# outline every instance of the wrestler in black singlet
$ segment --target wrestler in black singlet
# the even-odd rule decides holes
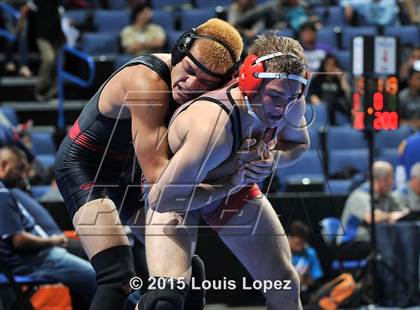
[[[136,159],[132,143],[131,118],[126,119],[110,118],[101,114],[98,107],[99,99],[103,89],[111,78],[124,68],[139,65],[145,65],[157,73],[171,89],[170,70],[165,62],[153,55],[146,55],[135,58],[116,71],[100,88],[87,104],[77,120],[63,141],[58,151],[56,161],[56,174],[57,184],[64,199],[68,212],[72,218],[79,208],[90,201],[101,198],[108,198],[112,200],[120,212],[120,216],[123,221],[128,219],[139,206],[141,200],[141,193],[139,188],[141,172]],[[172,99],[169,103],[169,110],[173,111],[176,107]],[[121,112],[125,105],[121,105]]]

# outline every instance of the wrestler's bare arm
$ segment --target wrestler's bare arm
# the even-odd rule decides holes
[[[158,74],[146,67],[144,67],[136,73],[137,77],[133,77],[129,82],[127,88],[127,92],[126,103],[129,107],[131,113],[132,125],[132,136],[135,152],[145,177],[147,181],[154,182],[158,177],[168,162],[170,157],[170,152],[167,140],[167,129],[165,123],[165,118],[168,110],[169,92],[168,88],[165,82],[160,78]]]
[[[221,164],[230,154],[233,142],[228,115],[217,105],[203,101],[195,103],[178,116],[169,130],[169,141],[172,147],[176,152],[156,183],[152,187],[149,194],[150,207],[158,212],[179,211],[191,210],[207,204],[211,199],[216,200],[227,196],[231,187],[224,184],[217,186],[200,184],[205,178],[209,171]]]

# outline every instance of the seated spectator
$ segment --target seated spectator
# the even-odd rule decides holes
[[[399,76],[400,82],[401,82],[406,85],[407,82],[409,78],[409,74],[411,70],[413,67],[415,61],[420,60],[420,47],[416,47],[412,48],[407,59],[403,60],[401,65],[399,69]]]
[[[292,223],[288,237],[292,255],[292,263],[299,275],[301,287],[302,301],[304,303],[309,300],[309,296],[307,292],[314,288],[316,282],[324,276],[315,248],[308,245],[307,241],[309,237],[309,229],[307,225],[300,221],[296,221]]]
[[[411,167],[410,178],[405,187],[400,190],[396,191],[393,193],[398,203],[409,209],[412,211],[420,211],[420,161]]]
[[[420,1],[416,0],[402,0],[402,6],[404,10],[406,15],[408,16],[409,22],[409,23],[414,24],[420,24]]]
[[[322,43],[317,41],[317,30],[315,24],[311,22],[309,22],[302,25],[299,30],[298,39],[304,50],[308,65],[313,72],[319,71],[322,62],[326,57],[328,55],[335,55],[333,48],[326,43]]]
[[[357,25],[361,23],[360,19],[362,18],[358,16],[359,12],[362,12],[366,10],[370,2],[370,0],[338,0],[339,5],[343,7],[344,11],[345,17],[348,23],[352,25]]]
[[[396,0],[342,0],[338,3],[344,7],[345,16],[348,22],[354,25],[376,25],[380,26],[393,25],[399,24],[399,16],[398,18],[399,9],[398,4]]]
[[[398,13],[399,15],[399,8],[398,4],[396,0],[371,0],[367,10],[365,11],[364,17],[366,21],[367,25],[387,26],[396,25],[400,24],[399,18]]]
[[[152,11],[148,5],[138,5],[133,9],[131,18],[132,24],[126,27],[122,30],[120,35],[121,39],[121,43],[125,53],[137,55],[147,54],[161,51],[166,41],[166,35],[164,30],[161,26],[151,23]]]
[[[400,163],[404,166],[406,175],[409,179],[412,176],[410,176],[412,165],[413,167],[415,163],[420,162],[420,130],[405,139],[400,143],[399,147]]]
[[[13,73],[17,70],[19,75],[25,77],[31,77],[33,74],[28,66],[28,54],[27,37],[28,29],[27,24],[22,21],[21,23],[16,23],[13,17],[2,10],[0,10],[0,17],[4,22],[4,28],[5,28],[16,36],[16,41],[7,41],[5,51],[5,68],[6,72]],[[19,3],[16,1],[10,1],[10,6],[19,11],[23,3]],[[16,49],[19,57],[17,62],[18,68],[14,61],[13,56]],[[6,6],[9,4],[5,3],[3,4]]]
[[[398,95],[399,99],[399,110],[401,122],[406,124],[410,126],[420,128],[420,60],[414,61],[414,63],[409,73],[408,87],[400,91]]]
[[[228,22],[235,26],[243,37],[247,45],[252,42],[255,37],[264,27],[264,20],[258,20],[250,21],[250,23],[243,25],[242,24],[239,28],[236,24],[237,21],[248,12],[254,9],[256,5],[255,0],[236,0],[229,6],[228,15]]]
[[[64,248],[68,241],[63,235],[49,234],[29,212],[22,203],[16,200],[11,191],[24,176],[26,171],[27,163],[25,154],[14,146],[0,148],[0,194],[2,203],[0,207],[0,243],[1,263],[14,274],[31,276],[34,280],[60,282],[68,286],[72,292],[77,294],[79,298],[83,299],[85,304],[89,305],[96,287],[95,273],[89,262],[71,254]]]
[[[352,192],[346,201],[341,220],[344,230],[339,235],[341,243],[338,249],[337,257],[341,259],[359,259],[367,257],[370,252],[370,232],[369,227],[372,221],[371,212],[370,185],[367,181]],[[409,212],[405,207],[399,205],[391,194],[393,186],[393,168],[390,163],[383,161],[376,161],[373,166],[373,184],[374,198],[376,199],[374,215],[375,219],[375,223],[393,223]]]
[[[327,55],[325,59],[321,62],[320,72],[318,73],[312,78],[308,95],[310,104],[318,104],[323,103],[327,104],[330,124],[335,125],[335,112],[338,110],[350,118],[350,104],[351,88],[346,76],[337,59],[334,55]]]
[[[235,24],[238,27],[243,27],[249,23],[253,23],[259,20],[264,20],[267,28],[274,29],[281,29],[288,27],[297,32],[301,26],[303,24],[308,21],[317,21],[316,16],[311,11],[307,2],[303,0],[273,0],[262,3],[239,18]]]

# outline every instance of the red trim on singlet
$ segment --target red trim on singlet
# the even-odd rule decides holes
[[[75,123],[72,127],[69,132],[69,136],[71,140],[80,145],[92,151],[102,154],[106,151],[107,156],[112,159],[121,161],[122,160],[126,160],[127,156],[127,153],[123,153],[115,151],[111,149],[106,149],[103,145],[97,144],[91,141],[89,137],[84,133],[82,133],[77,119]]]
[[[221,226],[225,225],[234,215],[241,212],[241,210],[247,202],[253,199],[262,195],[262,193],[257,184],[253,184],[250,188],[249,186],[232,195],[231,195],[214,210],[210,213],[204,216],[206,222],[216,230],[223,228]]]

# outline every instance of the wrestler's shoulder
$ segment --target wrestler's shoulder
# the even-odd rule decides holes
[[[168,88],[166,83],[157,72],[150,68],[144,65],[135,66],[127,67],[120,73],[126,76],[126,79],[123,79],[129,84],[135,84],[136,89],[149,89],[165,90]],[[152,54],[157,57],[166,63],[169,67],[170,61],[170,54],[166,54],[160,53],[162,54]]]

